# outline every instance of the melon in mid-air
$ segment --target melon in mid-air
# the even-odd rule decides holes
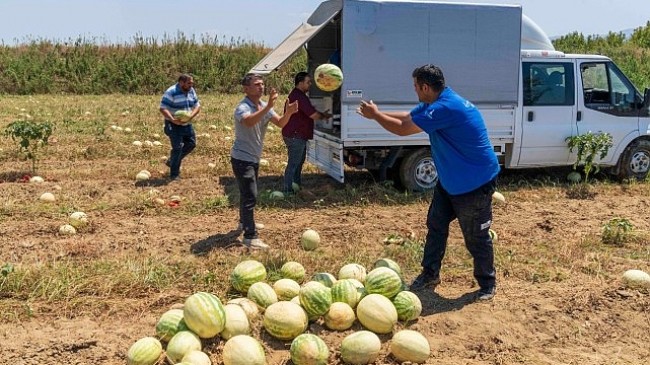
[[[183,110],[179,110],[174,113],[174,117],[180,120],[181,122],[186,123],[190,120],[191,114],[189,111]]]
[[[339,88],[343,81],[343,74],[340,68],[333,64],[326,63],[318,66],[314,72],[314,80],[318,88],[324,91],[329,92],[333,91]]]

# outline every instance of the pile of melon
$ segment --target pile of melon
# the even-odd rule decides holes
[[[243,260],[230,272],[231,287],[241,296],[223,303],[215,294],[198,292],[188,297],[180,308],[171,309],[161,315],[155,328],[155,337],[145,337],[134,343],[127,352],[127,364],[132,365],[154,365],[165,355],[170,364],[203,365],[222,363],[229,365],[267,364],[266,355],[261,341],[252,334],[264,332],[277,339],[287,342],[292,363],[296,365],[309,364],[326,364],[338,361],[348,364],[372,364],[380,355],[382,343],[378,335],[392,334],[388,348],[390,355],[399,362],[425,363],[431,354],[428,340],[417,331],[406,329],[411,321],[415,320],[421,315],[422,305],[418,297],[407,289],[402,279],[400,266],[394,261],[385,257],[375,262],[370,272],[361,264],[351,263],[342,266],[336,276],[330,273],[315,273],[309,280],[304,266],[294,261],[287,262],[279,269],[281,278],[272,282],[268,280],[266,266],[255,260]],[[329,330],[350,332],[337,344],[327,344],[321,337],[308,331],[310,322],[317,322]],[[202,340],[216,338],[225,341],[220,359],[202,351]],[[338,347],[340,354],[330,354],[330,346]],[[257,332],[254,326],[261,326]]]

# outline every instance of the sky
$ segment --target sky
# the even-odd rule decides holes
[[[321,0],[87,0],[0,0],[0,42],[7,45],[42,39],[57,41],[75,40],[81,37],[109,43],[128,43],[137,35],[149,38],[161,39],[166,36],[172,39],[180,32],[187,36],[194,36],[199,40],[203,35],[228,42],[232,39],[260,43],[270,47],[276,46],[316,9]],[[575,31],[585,34],[606,34],[610,31],[623,31],[645,26],[650,19],[650,0],[470,0],[447,0],[447,2],[522,4],[523,12],[540,26],[551,37],[561,36]]]

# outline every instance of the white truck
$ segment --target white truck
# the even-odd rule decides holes
[[[392,175],[407,189],[418,191],[432,188],[438,177],[431,157],[428,136],[422,133],[406,137],[397,136],[355,113],[361,99],[372,100],[383,110],[409,110],[418,103],[411,79],[412,69],[431,62],[443,69],[447,85],[476,105],[484,117],[491,141],[503,167],[507,169],[571,165],[576,161],[576,153],[569,150],[566,138],[587,133],[610,133],[613,144],[606,156],[597,162],[618,177],[644,179],[648,174],[650,163],[650,88],[642,95],[609,57],[595,55],[565,54],[555,50],[547,35],[515,5],[489,5],[449,3],[429,1],[328,0],[322,3],[307,20],[250,70],[256,73],[267,74],[278,68],[293,54],[305,46],[310,74],[321,63],[338,62],[345,76],[341,89],[328,94],[314,87],[308,94],[319,110],[329,109],[334,115],[334,119],[317,121],[314,139],[308,144],[308,160],[340,182],[345,180],[345,165],[358,169],[367,169],[382,179]]]

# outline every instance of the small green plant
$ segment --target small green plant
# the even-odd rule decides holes
[[[13,265],[9,263],[5,263],[4,265],[0,267],[0,275],[1,275],[6,278],[6,277],[14,271],[14,269]]]
[[[570,152],[573,152],[577,148],[577,159],[573,166],[574,171],[580,165],[584,166],[585,176],[584,180],[586,183],[592,170],[595,173],[599,171],[599,165],[594,161],[597,155],[601,159],[605,157],[612,146],[613,146],[612,137],[609,133],[600,133],[594,134],[591,131],[585,134],[567,137],[565,140],[568,144]]]
[[[601,239],[603,243],[607,244],[611,244],[620,245],[627,241],[631,232],[632,232],[634,228],[627,218],[614,218],[610,220],[603,226]]]
[[[36,172],[36,165],[38,158],[38,152],[41,147],[46,146],[53,130],[53,125],[49,122],[44,122],[40,123],[21,119],[13,122],[8,125],[5,130],[5,135],[11,137],[13,141],[18,141],[20,153],[24,153],[27,159],[31,160],[32,164],[32,172]]]

